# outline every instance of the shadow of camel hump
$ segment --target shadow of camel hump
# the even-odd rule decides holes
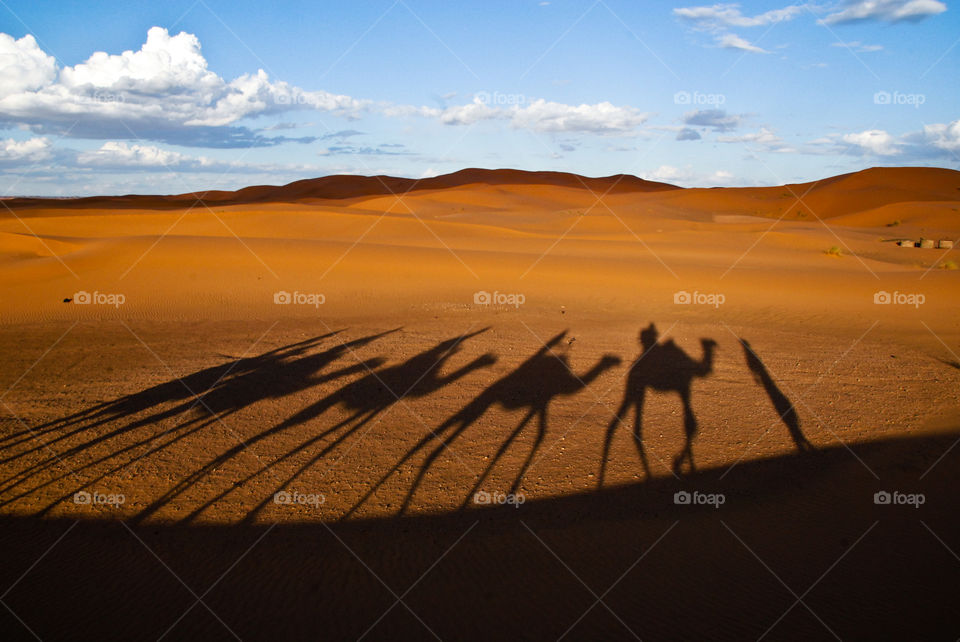
[[[325,370],[354,350],[400,330],[398,328],[345,342],[337,338],[337,344],[323,351],[294,359],[270,360],[223,379],[199,396],[195,405],[202,406],[198,414],[169,431],[173,431],[196,424],[189,432],[175,438],[178,439],[204,428],[260,401],[293,395],[381,364],[383,359],[375,358],[331,370]],[[149,516],[166,503],[189,488],[198,480],[264,436],[260,434],[229,449],[204,466],[190,474],[134,518],[138,520]],[[171,444],[173,440],[149,451],[146,456]]]
[[[798,451],[807,452],[815,450],[814,446],[808,441],[801,430],[799,417],[793,404],[777,385],[761,360],[747,340],[739,338],[747,365],[753,375],[755,382],[763,387],[781,420],[787,428]]]
[[[370,372],[300,411],[273,429],[273,431],[282,430],[312,420],[337,404],[353,412],[348,418],[312,436],[259,471],[252,474],[236,485],[241,486],[259,475],[332,435],[346,426],[351,426],[326,444],[321,451],[299,467],[278,486],[278,490],[288,485],[377,416],[404,399],[425,397],[461,379],[474,371],[494,364],[497,360],[494,354],[486,353],[446,375],[439,374],[446,362],[460,351],[464,342],[489,330],[489,327],[443,341],[403,362]],[[245,521],[251,521],[272,499],[272,495],[263,498],[259,504],[247,514]],[[230,491],[229,490],[195,510],[190,516],[194,516]]]
[[[196,395],[213,390],[229,375],[237,376],[262,367],[273,361],[284,361],[301,354],[338,332],[328,334],[278,348],[253,357],[241,357],[173,379],[138,392],[108,402],[104,402],[62,418],[0,438],[0,451],[8,450],[22,443],[33,440],[48,433],[76,426],[81,426],[45,441],[48,446],[104,424],[130,417],[169,403],[182,402],[165,410],[154,413],[136,423],[148,423],[179,414],[202,402]],[[2,459],[0,463],[5,463],[44,448],[41,444],[31,449],[20,451],[14,456]]]
[[[344,516],[349,517],[362,505],[403,465],[432,444],[438,442],[426,457],[405,497],[400,509],[401,514],[406,512],[417,490],[435,461],[448,447],[495,404],[508,410],[527,409],[526,414],[500,447],[462,504],[467,503],[525,427],[537,415],[539,419],[535,442],[512,484],[510,493],[516,492],[546,434],[548,406],[555,396],[574,394],[587,386],[604,371],[620,363],[620,358],[606,354],[588,371],[581,376],[572,373],[566,353],[556,354],[553,348],[562,345],[565,351],[573,340],[563,343],[567,330],[555,336],[513,371],[492,384],[473,400],[410,448],[404,455]]]
[[[330,378],[345,375],[342,371],[320,376],[316,373],[339,358],[342,348],[337,347],[308,356],[303,355],[337,332],[271,350],[253,357],[244,357],[190,374],[69,416],[59,421],[46,424],[52,430],[70,428],[67,432],[45,442],[47,447],[58,441],[83,434],[83,441],[34,463],[4,481],[4,490],[9,490],[36,477],[44,470],[56,467],[72,457],[85,457],[99,447],[114,444],[106,455],[84,460],[82,464],[3,501],[8,503],[71,476],[125,455],[131,457],[84,484],[94,483],[148,456],[166,449],[223,418],[261,399],[285,396]],[[167,419],[178,420],[175,426],[157,431],[150,428]],[[99,434],[96,428],[120,420],[130,420]],[[363,344],[372,342],[387,332],[357,340]],[[55,502],[40,511],[45,512],[55,506]],[[210,402],[218,407],[217,413],[212,410]]]
[[[652,323],[640,332],[639,339],[642,351],[632,365],[629,371],[623,400],[606,432],[598,481],[598,487],[603,485],[613,437],[618,427],[632,407],[634,411],[633,438],[647,478],[651,476],[642,435],[643,406],[647,389],[678,393],[683,407],[685,445],[674,461],[673,474],[681,474],[683,461],[687,460],[691,472],[695,470],[692,452],[692,442],[698,431],[698,425],[691,404],[691,386],[694,379],[707,377],[712,373],[714,355],[717,344],[713,339],[701,339],[703,355],[700,361],[694,360],[671,340],[660,342],[656,324]]]

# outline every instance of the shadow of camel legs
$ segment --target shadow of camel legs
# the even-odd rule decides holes
[[[391,467],[344,515],[344,519],[348,518],[356,511],[395,473],[407,462],[434,442],[439,441],[439,445],[431,451],[419,469],[417,475],[400,508],[401,515],[406,511],[412,498],[423,479],[426,472],[445,447],[482,416],[497,401],[499,388],[503,386],[525,368],[544,355],[566,335],[566,331],[554,337],[542,348],[516,369],[487,388],[435,430],[432,430],[407,451],[402,458]]]

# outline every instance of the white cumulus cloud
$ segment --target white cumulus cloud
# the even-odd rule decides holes
[[[937,124],[925,125],[922,134],[922,140],[932,146],[936,148],[953,152],[960,152],[960,119],[947,124]]]
[[[0,161],[36,161],[43,160],[51,156],[51,142],[45,137],[34,137],[21,141],[17,141],[11,138],[6,140],[0,141]]]
[[[81,165],[108,166],[170,167],[179,165],[189,158],[184,155],[170,150],[164,150],[156,146],[135,144],[131,145],[121,141],[108,141],[103,144],[100,149],[94,151],[82,152],[77,155],[77,162]]]
[[[56,75],[56,60],[41,50],[32,35],[27,35],[17,40],[5,33],[0,33],[0,98],[26,91],[32,91],[51,83]]]
[[[544,132],[587,132],[601,134],[619,134],[628,133],[640,126],[649,118],[648,114],[631,107],[616,106],[608,102],[575,106],[538,99],[523,107],[512,108],[511,120],[513,127],[526,128]]]
[[[263,70],[228,81],[209,70],[196,35],[183,32],[173,36],[164,28],[152,26],[141,49],[114,54],[95,52],[83,63],[57,70],[54,60],[42,51],[30,35],[15,41],[7,34],[0,34],[0,118],[45,131],[69,132],[73,135],[94,138],[142,138],[194,144],[216,138],[217,133],[198,129],[229,126],[242,119],[300,109],[322,110],[346,117],[356,117],[366,109],[370,102],[322,91],[306,91],[282,81],[272,82]],[[232,136],[245,135],[241,145],[259,142],[243,131],[224,131]]]
[[[898,151],[898,144],[894,137],[886,131],[873,129],[855,133],[846,134],[842,136],[842,141],[847,144],[876,155],[887,156],[896,154]]]

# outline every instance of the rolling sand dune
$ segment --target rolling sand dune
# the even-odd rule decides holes
[[[957,638],[960,626],[951,610],[960,544],[956,480],[960,411],[960,275],[957,250],[898,247],[894,238],[960,239],[960,171],[883,167],[804,184],[765,188],[682,189],[629,176],[586,178],[562,173],[472,169],[424,180],[342,176],[198,195],[5,200],[0,219],[0,519],[6,599],[41,639],[145,637],[271,639],[322,634],[335,639],[498,637],[506,639],[680,639]],[[924,499],[922,504],[873,502],[881,490]],[[91,585],[116,614],[110,622],[100,616]],[[52,547],[23,582],[25,562]],[[0,610],[3,630],[28,632]],[[722,506],[695,502],[721,494]]]

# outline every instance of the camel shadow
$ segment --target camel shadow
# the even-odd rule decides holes
[[[224,418],[259,400],[277,398],[306,391],[313,388],[348,376],[366,372],[383,364],[384,359],[380,357],[361,360],[328,373],[323,372],[324,368],[335,361],[352,354],[355,350],[399,330],[392,330],[345,342],[337,338],[338,343],[327,350],[304,357],[290,363],[276,364],[276,368],[255,368],[229,379],[201,396],[204,419],[198,429],[216,422],[222,422]],[[279,431],[275,429],[259,433],[248,439],[239,442],[184,478],[141,512],[132,521],[143,520],[196,484],[202,478],[248,448]]]
[[[314,434],[267,465],[249,475],[195,509],[183,521],[189,521],[236,489],[243,486],[315,445],[333,437],[319,452],[297,468],[278,485],[278,490],[286,487],[379,415],[403,400],[425,397],[479,369],[490,366],[496,362],[496,355],[486,353],[445,376],[438,374],[447,362],[461,350],[464,342],[485,332],[490,328],[484,329],[443,341],[403,362],[376,370],[368,369],[367,374],[302,409],[284,421],[257,435],[246,444],[227,451],[209,464],[209,468],[220,466],[252,443],[314,420],[336,405],[340,405],[352,414],[332,426]],[[243,519],[250,523],[273,500],[271,495],[262,499]],[[157,507],[176,496],[168,494]]]
[[[36,447],[24,433],[13,433],[0,440],[1,463],[11,462],[61,441],[68,445],[64,450],[35,460],[0,483],[6,495],[0,507],[86,471],[81,485],[57,490],[59,497],[38,511],[41,516],[78,492],[155,454],[172,451],[188,437],[260,401],[320,390],[316,400],[284,419],[219,452],[215,452],[160,493],[131,522],[147,520],[250,447],[282,433],[294,441],[264,463],[194,504],[182,520],[188,523],[238,489],[249,488],[270,471],[283,477],[276,490],[289,486],[340,447],[354,448],[387,411],[407,400],[424,398],[498,361],[490,351],[446,372],[442,372],[466,342],[490,330],[486,328],[439,342],[405,360],[387,366],[381,357],[362,359],[352,352],[398,330],[393,330],[346,341],[335,332],[278,348],[252,357],[238,358],[38,426],[35,432],[50,438]],[[605,354],[579,375],[571,369],[569,354],[573,341],[564,330],[415,443],[342,515],[345,520],[362,506],[404,465],[422,458],[398,512],[404,515],[439,458],[490,410],[524,411],[517,424],[490,446],[491,453],[464,496],[460,508],[467,506],[528,429],[533,429],[533,442],[516,469],[509,470],[509,493],[517,494],[548,434],[550,404],[558,397],[575,395],[621,361],[615,355]],[[682,405],[685,444],[673,462],[673,474],[696,471],[692,448],[699,429],[690,394],[694,380],[712,375],[716,342],[701,338],[703,356],[697,361],[671,340],[662,341],[653,322],[639,334],[641,353],[629,368],[622,403],[605,432],[598,485],[603,487],[614,434],[633,409],[633,440],[648,480],[651,475],[643,440],[643,413],[647,390],[677,393]],[[796,408],[778,386],[748,341],[740,339],[747,367],[769,399],[800,452],[815,450],[802,432]],[[259,497],[243,519],[252,524],[273,498],[272,492]],[[335,406],[343,413],[328,425],[314,426]],[[76,465],[47,477],[43,473],[66,461]],[[339,363],[349,355],[354,363]]]
[[[570,367],[567,353],[572,339],[564,343],[567,330],[553,337],[540,349],[510,373],[493,383],[473,400],[410,448],[396,464],[358,500],[343,518],[349,517],[361,506],[398,470],[419,453],[433,446],[420,466],[414,479],[403,500],[399,513],[405,513],[428,472],[442,453],[458,438],[493,406],[498,405],[507,410],[527,409],[526,414],[500,446],[479,478],[467,494],[461,506],[465,507],[530,421],[536,416],[539,420],[534,444],[520,468],[510,488],[509,493],[516,493],[547,433],[549,404],[557,396],[575,394],[587,386],[604,371],[620,363],[620,358],[606,354],[589,370],[582,375],[575,374]]]
[[[257,356],[237,359],[178,378],[111,402],[101,404],[37,428],[45,432],[60,430],[66,426],[68,431],[33,448],[10,456],[5,461],[12,460],[71,437],[90,434],[85,440],[33,463],[4,481],[3,491],[8,491],[22,485],[46,470],[73,458],[82,459],[83,463],[4,500],[5,504],[82,472],[103,465],[118,462],[107,470],[86,481],[83,487],[89,486],[147,457],[169,448],[193,434],[261,400],[281,398],[340,378],[381,362],[377,359],[328,372],[326,368],[341,358],[348,350],[368,344],[396,330],[392,330],[336,345],[326,350],[310,353],[326,339],[336,336],[332,333],[266,352]],[[82,487],[72,489],[40,511],[42,515]],[[107,454],[88,458],[95,448],[114,443]],[[96,431],[101,425],[128,420],[102,434]],[[174,426],[157,430],[153,427],[167,419],[179,420]]]
[[[711,339],[700,339],[704,355],[700,361],[694,360],[671,340],[659,342],[659,332],[653,323],[641,331],[639,337],[642,352],[633,363],[628,374],[623,401],[607,428],[604,443],[598,485],[602,488],[611,446],[616,430],[633,408],[634,414],[633,439],[647,477],[651,475],[642,436],[643,407],[647,389],[663,392],[675,392],[679,394],[683,408],[685,445],[674,461],[673,470],[675,475],[681,474],[684,461],[688,462],[691,473],[695,471],[692,449],[692,443],[698,431],[698,424],[691,405],[691,386],[694,379],[706,377],[712,373],[714,353],[717,343]]]
[[[155,422],[187,412],[202,401],[196,392],[205,393],[214,389],[230,376],[238,376],[260,369],[273,361],[286,362],[313,348],[324,340],[337,334],[333,332],[328,334],[272,350],[253,357],[241,357],[173,379],[138,392],[107,402],[101,403],[59,419],[13,433],[0,439],[0,452],[11,450],[28,441],[36,441],[50,433],[59,432],[57,436],[45,441],[46,445],[50,446],[105,424],[126,419],[155,408],[165,407],[168,403],[180,403],[153,413],[137,422],[128,423],[127,428]],[[0,463],[8,463],[42,449],[44,445],[38,445],[1,459]]]

